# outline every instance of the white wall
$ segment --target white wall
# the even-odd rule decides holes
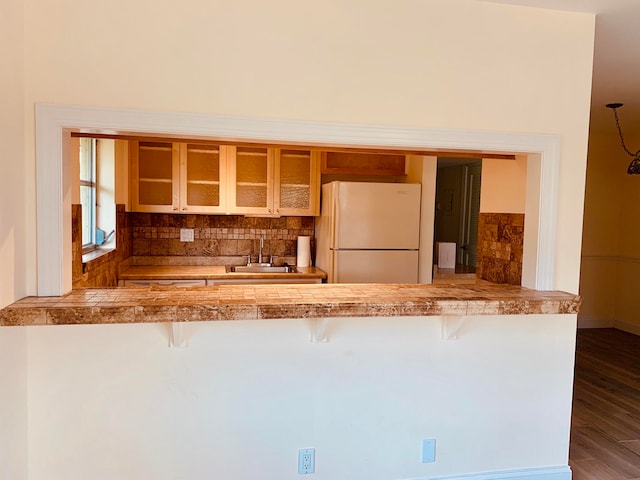
[[[27,480],[28,476],[27,449],[27,407],[28,403],[27,390],[27,329],[18,327],[2,327],[0,333],[0,478],[10,480]]]
[[[0,216],[0,308],[27,294],[27,284],[26,235],[25,230],[27,223],[32,227],[35,216],[32,209],[27,209],[26,203],[30,203],[32,208],[35,199],[33,192],[33,177],[26,181],[26,171],[29,165],[33,166],[33,159],[25,160],[25,150],[24,63],[24,21],[23,2],[19,0],[8,0],[2,2],[0,9],[0,61],[2,65],[2,75],[0,75],[0,90],[2,97],[2,106],[0,110],[0,196],[1,211]],[[27,210],[32,217],[27,221]],[[30,284],[31,292],[34,284]]]
[[[440,340],[440,317],[409,318],[331,319],[327,344],[311,344],[306,320],[188,323],[188,348],[168,349],[168,326],[151,324],[29,327],[29,396],[30,480],[110,480],[114,478],[151,478],[158,480],[228,478],[296,478],[297,449],[316,448],[316,479],[381,479],[385,480],[567,464],[576,315],[470,317],[459,332],[459,340]],[[419,463],[422,438],[437,438],[436,463]]]
[[[613,327],[615,320],[616,300],[618,284],[618,245],[622,183],[626,174],[625,155],[621,150],[616,135],[614,122],[611,131],[607,133],[594,132],[590,134],[588,165],[586,179],[580,287],[583,302],[579,316],[579,327]]]
[[[638,247],[640,243],[640,176],[626,174],[626,169],[631,159],[627,154],[623,152],[618,144],[607,153],[610,168],[618,174],[616,186],[620,191],[619,203],[618,207],[617,276],[615,302],[615,326],[640,335],[640,318],[638,318],[638,297],[637,286],[640,281],[640,255]],[[625,134],[625,140],[629,149],[635,152],[640,148],[640,135],[636,129],[632,127],[631,131]]]
[[[615,327],[640,334],[640,322],[638,315],[636,286],[640,277],[640,258],[637,247],[640,241],[640,176],[627,174],[626,170],[631,158],[623,151],[612,118],[611,127],[607,132],[591,132],[590,139],[584,216],[583,247],[580,283],[580,293],[583,297],[583,304],[579,317],[579,326],[584,327]],[[640,136],[632,129],[625,137],[628,148],[635,151],[640,143]]]
[[[114,180],[115,186],[115,204],[122,204],[128,207],[129,200],[128,181],[129,160],[128,151],[129,142],[124,140],[115,140],[115,176]]]
[[[433,156],[427,156],[407,155],[406,159],[407,165],[407,174],[406,181],[410,183],[421,183],[421,216],[419,264],[419,278],[417,282],[427,284],[432,283],[433,271],[433,250],[435,219],[435,209],[437,165],[437,157]]]
[[[392,5],[387,2],[352,1],[348,6],[336,0],[320,4],[281,0],[273,2],[213,2],[194,0],[167,9],[149,8],[146,2],[84,3],[74,0],[56,6],[44,0],[29,0],[26,4],[26,138],[33,140],[33,103],[42,102],[176,112],[210,113],[250,117],[496,131],[550,133],[561,138],[556,287],[577,292],[581,219],[584,179],[579,173],[585,166],[594,26],[593,15],[549,11],[466,0],[424,2],[408,0]],[[29,258],[35,258],[35,209],[30,203],[23,222]],[[28,264],[29,292],[35,293],[35,266]],[[29,177],[24,186],[27,197],[35,198],[35,182]],[[27,168],[33,170],[34,154],[31,141],[27,151]]]
[[[295,0],[217,2],[194,0],[179,3],[117,0],[110,2],[11,0],[2,3],[0,53],[6,73],[0,81],[7,98],[1,110],[0,200],[8,206],[0,218],[0,307],[36,291],[36,209],[34,104],[38,102],[120,108],[411,127],[547,133],[561,138],[556,288],[577,292],[588,121],[594,16],[462,0],[351,1],[300,2]],[[550,320],[544,330],[533,316],[505,323],[488,317],[468,324],[475,336],[455,342],[429,343],[439,332],[430,322],[405,322],[359,321],[339,326],[345,333],[326,346],[297,343],[304,331],[267,322],[202,325],[187,351],[165,350],[166,338],[157,325],[29,328],[29,479],[134,477],[151,469],[153,478],[196,478],[194,472],[234,477],[255,472],[245,460],[246,446],[260,445],[260,464],[281,477],[295,477],[295,449],[305,446],[318,447],[318,478],[365,477],[356,467],[363,465],[370,478],[411,476],[466,469],[566,464],[571,378],[573,321]],[[439,438],[439,461],[432,466],[415,465],[419,441],[426,436]],[[20,416],[0,442],[24,446]],[[0,390],[13,389],[23,374],[0,380]],[[26,471],[19,455],[7,465],[15,471]],[[301,430],[311,409],[313,417],[311,432]],[[28,403],[21,393],[10,402],[16,406]],[[300,386],[312,370],[315,376]]]
[[[35,201],[26,181],[26,172],[31,161],[25,162],[25,145],[24,124],[25,120],[24,91],[24,9],[22,0],[9,0],[1,2],[0,11],[0,59],[2,71],[0,78],[1,105],[0,114],[0,308],[27,294],[26,225],[34,221],[26,222],[27,203]],[[26,329],[9,327],[0,329],[0,479],[26,480],[28,467],[27,460],[27,350]]]
[[[480,208],[480,213],[525,213],[526,188],[527,180],[527,160],[525,156],[518,156],[515,160],[493,159],[482,159],[482,178]]]

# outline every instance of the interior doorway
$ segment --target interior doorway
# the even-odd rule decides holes
[[[435,222],[434,231],[434,263],[437,263],[437,250],[438,243],[455,243],[455,265],[456,273],[475,273],[477,262],[478,232],[478,222],[480,206],[480,196],[482,159],[438,157],[436,183]]]

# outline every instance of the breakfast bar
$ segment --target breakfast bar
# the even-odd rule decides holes
[[[354,475],[332,475],[329,464],[350,465],[344,451],[373,479],[379,466],[370,455],[383,449],[393,458],[388,465],[400,473],[383,478],[536,478],[542,480],[570,480],[571,474],[567,461],[576,322],[581,297],[560,291],[537,291],[519,286],[453,283],[428,285],[390,284],[338,284],[220,285],[196,287],[79,288],[59,297],[26,297],[0,310],[0,335],[26,340],[34,417],[34,438],[49,445],[56,432],[67,432],[66,442],[56,443],[52,455],[70,455],[78,451],[98,463],[100,455],[87,450],[86,437],[97,431],[99,451],[115,449],[121,456],[135,450],[134,465],[154,463],[153,451],[160,442],[189,443],[176,454],[180,464],[192,465],[204,459],[234,478],[251,478],[244,469],[235,470],[228,452],[240,452],[247,439],[264,450],[281,445],[268,476],[287,478],[300,448],[316,448],[318,478],[358,478]],[[423,462],[424,439],[432,439],[436,462]],[[200,478],[198,467],[189,467],[189,478]]]
[[[484,284],[480,285],[328,284],[302,285],[219,285],[207,287],[174,287],[98,288],[76,289],[61,297],[26,297],[0,310],[0,326],[171,322],[348,317],[448,316],[562,314],[577,314],[580,304],[580,297],[569,293],[554,291],[537,291],[518,286]]]

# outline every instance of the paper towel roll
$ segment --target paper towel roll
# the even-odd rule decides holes
[[[296,265],[299,267],[310,267],[310,236],[298,236],[297,243],[297,261]]]

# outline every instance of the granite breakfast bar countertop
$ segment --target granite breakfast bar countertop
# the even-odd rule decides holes
[[[537,291],[517,286],[499,285],[450,285],[324,284],[292,285],[222,285],[202,287],[87,288],[74,290],[61,297],[26,297],[0,310],[0,326],[133,323],[306,318],[432,316],[523,315],[532,314],[576,314],[581,302],[580,296],[560,291]]]

